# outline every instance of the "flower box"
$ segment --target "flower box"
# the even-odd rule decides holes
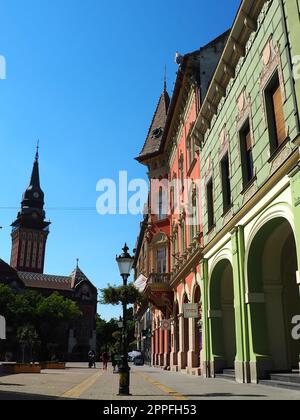
[[[66,369],[66,363],[64,362],[45,362],[41,363],[41,369],[44,370],[62,370]]]
[[[40,374],[41,372],[41,365],[39,364],[32,364],[12,363],[7,363],[2,364],[2,372],[6,374]]]

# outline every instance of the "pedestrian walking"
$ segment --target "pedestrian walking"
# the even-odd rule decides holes
[[[115,354],[111,354],[111,358],[113,369],[113,373],[118,373],[118,363],[116,359],[116,355]]]
[[[107,352],[104,352],[102,356],[103,366],[103,370],[107,370],[108,366],[109,357]]]
[[[96,368],[96,355],[94,351],[92,350],[88,353],[89,361],[89,368],[94,368],[92,367]]]

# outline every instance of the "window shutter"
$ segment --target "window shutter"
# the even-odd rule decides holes
[[[286,138],[285,123],[284,116],[282,99],[281,88],[282,87],[278,86],[273,95],[273,103],[275,118],[276,131],[277,137],[278,145],[280,145],[284,142]]]
[[[246,134],[245,138],[246,142],[246,151],[248,152],[252,150],[252,141],[250,129]]]

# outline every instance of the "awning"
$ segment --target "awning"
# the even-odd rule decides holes
[[[141,274],[137,279],[134,284],[137,289],[138,289],[140,293],[143,293],[146,287],[148,279],[145,276]]]

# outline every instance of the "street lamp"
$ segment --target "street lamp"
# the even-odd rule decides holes
[[[127,330],[127,302],[123,301],[123,320],[122,343],[122,355],[121,364],[119,368],[120,378],[120,383],[119,396],[130,396],[130,368],[128,362],[128,353]],[[129,277],[133,267],[134,261],[134,257],[131,257],[129,253],[128,254],[129,249],[126,243],[123,250],[123,253],[118,257],[117,255],[116,259],[120,272],[120,274],[123,280],[123,285],[127,286]]]

